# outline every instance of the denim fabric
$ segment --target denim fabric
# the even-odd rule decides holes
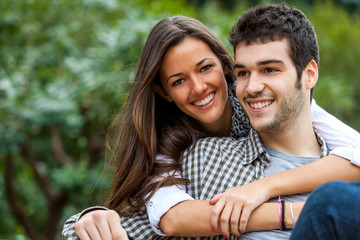
[[[334,181],[325,184],[316,189],[309,197],[301,213],[290,238],[291,240],[310,239],[318,240],[349,239],[360,239],[360,182],[351,183],[339,181]]]

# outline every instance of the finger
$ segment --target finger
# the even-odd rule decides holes
[[[121,227],[121,229],[119,229],[120,232],[120,236],[119,240],[129,240],[129,239],[125,230]]]
[[[98,232],[101,238],[99,239],[113,239],[112,236],[112,234],[109,223],[106,221],[99,221],[96,223],[97,225]],[[93,238],[91,239],[96,239],[94,238]]]
[[[240,234],[244,233],[246,229],[248,222],[248,220],[251,214],[252,210],[248,207],[244,207],[242,213],[241,213],[239,229],[240,230]]]
[[[216,204],[218,200],[219,200],[222,195],[223,194],[216,194],[213,198],[209,200],[209,203],[212,205]]]
[[[226,203],[224,199],[220,199],[215,205],[211,213],[210,220],[211,227],[213,232],[215,232],[217,229],[219,225],[220,216]]]
[[[78,225],[75,225],[75,232],[79,239],[82,240],[91,240],[88,234],[84,228],[80,228],[76,226]]]
[[[231,218],[230,222],[231,224],[230,229],[231,227],[231,232],[237,236],[241,235],[240,234],[239,229],[239,222],[241,214],[242,209],[242,205],[236,204],[231,214]]]
[[[100,239],[100,236],[95,225],[91,224],[87,224],[87,222],[85,221],[80,221],[75,224],[75,231],[80,240],[87,240],[96,239]]]
[[[111,233],[109,225],[107,220],[111,215],[113,211],[109,210],[110,211],[96,211],[92,212],[91,218],[87,222],[88,227],[87,228],[88,233],[91,239],[111,239]]]
[[[128,240],[128,237],[126,231],[125,232],[124,228],[120,227],[119,229],[118,227],[119,235],[120,236],[114,236],[114,240]]]
[[[121,225],[120,216],[116,213],[118,212],[113,211],[113,214],[108,219],[108,224],[110,228],[111,234],[113,240],[127,240],[128,238],[126,232],[122,227]]]
[[[232,213],[233,207],[232,203],[227,202],[227,203],[224,208],[221,214],[220,221],[220,223],[221,231],[225,238],[227,238],[229,237],[229,233],[230,227],[229,225],[231,213]]]
[[[87,232],[89,236],[89,239],[106,239],[101,237],[101,233],[99,231],[97,227],[93,228],[89,228],[88,227]]]

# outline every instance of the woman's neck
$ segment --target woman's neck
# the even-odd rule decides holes
[[[225,137],[229,137],[232,126],[232,119],[233,109],[231,105],[230,100],[228,99],[222,116],[216,121],[210,124],[208,124],[204,125],[204,128],[209,131],[212,135],[212,136]]]

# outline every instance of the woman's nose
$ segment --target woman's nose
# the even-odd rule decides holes
[[[206,82],[200,77],[196,76],[194,76],[191,78],[192,86],[191,85],[193,94],[200,94],[204,93],[205,89],[206,91],[207,86]]]

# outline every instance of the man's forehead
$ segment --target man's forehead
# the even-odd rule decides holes
[[[235,63],[239,65],[256,64],[260,62],[266,61],[270,59],[276,59],[284,61],[291,61],[289,53],[289,46],[287,40],[282,40],[280,41],[271,41],[264,43],[259,42],[248,44],[244,44],[242,43],[238,44],[235,50]]]

